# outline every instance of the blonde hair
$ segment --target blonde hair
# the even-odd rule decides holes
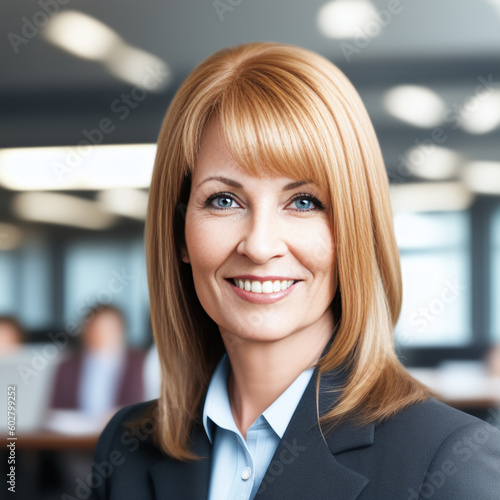
[[[382,421],[409,405],[426,400],[432,393],[409,375],[397,358],[392,333],[401,309],[402,289],[399,255],[395,240],[386,171],[374,129],[360,97],[346,76],[330,61],[316,53],[293,45],[268,42],[253,42],[218,51],[195,68],[179,88],[169,107],[161,129],[149,197],[145,237],[152,326],[161,364],[162,384],[158,405],[157,442],[164,452],[176,459],[187,460],[199,458],[188,449],[189,434],[215,366],[225,350],[217,326],[205,312],[197,298],[190,267],[181,262],[180,248],[184,240],[184,211],[189,195],[191,176],[205,128],[212,118],[219,118],[224,142],[238,164],[252,174],[276,174],[296,179],[311,179],[327,189],[330,197],[329,213],[335,244],[337,267],[337,291],[331,306],[336,320],[336,333],[328,351],[318,362],[317,397],[321,374],[344,365],[349,376],[335,407],[320,419],[320,423],[335,423],[346,417],[356,415],[359,423]]]

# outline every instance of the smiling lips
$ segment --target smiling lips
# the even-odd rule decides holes
[[[236,279],[232,279],[233,283],[241,289],[254,293],[262,293],[267,294],[282,291],[280,290],[285,290],[293,284],[295,280],[285,280],[281,281],[277,280],[273,281],[263,281],[265,282],[246,280]]]
[[[278,279],[279,277],[268,277],[258,280],[240,276],[238,277],[226,279],[231,288],[239,297],[248,302],[261,305],[274,303],[283,299],[292,293],[297,287],[301,285],[301,280]]]
[[[229,281],[233,283],[237,287],[248,292],[259,294],[269,294],[287,290],[290,287],[299,280],[288,279],[276,276],[258,279],[251,279],[254,277],[246,277],[242,276],[240,277],[230,278]]]

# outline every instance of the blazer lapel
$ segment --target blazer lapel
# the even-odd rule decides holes
[[[369,481],[365,476],[338,463],[334,455],[342,452],[372,445],[374,440],[374,424],[356,427],[347,422],[340,425],[324,437],[317,423],[318,417],[316,406],[316,383],[318,368],[316,368],[306,389],[275,452],[254,500],[304,499],[325,500],[356,500]],[[167,457],[154,465],[149,470],[156,500],[173,498],[185,500],[206,500],[208,496],[212,459],[212,447],[201,422],[205,397],[203,397],[199,407],[199,417],[193,426],[191,450],[199,456],[206,457],[196,461],[182,462],[172,460]],[[340,369],[321,376],[319,399],[319,415],[323,415],[336,402],[339,392],[332,393],[332,388],[340,388],[345,382],[345,376]]]
[[[149,470],[153,483],[154,497],[157,500],[173,499],[192,500],[206,500],[208,496],[211,465],[212,446],[201,423],[197,422],[193,425],[192,440],[193,445],[190,449],[199,456],[206,457],[195,461],[187,462],[182,462],[166,458],[152,466]]]
[[[317,368],[316,368],[271,461],[254,500],[299,499],[330,500],[353,500],[357,498],[369,482],[365,476],[338,463],[334,454],[371,445],[374,438],[374,425],[359,427],[344,423],[324,438],[317,422],[318,417],[316,409],[316,390]],[[323,415],[336,400],[338,393],[333,394],[325,390],[341,386],[345,379],[340,374],[331,372],[321,377],[319,401],[319,414]]]

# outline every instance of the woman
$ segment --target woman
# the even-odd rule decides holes
[[[146,222],[147,261],[152,324],[162,369],[162,388],[159,400],[122,409],[110,422],[99,440],[93,472],[88,479],[96,498],[127,499],[348,499],[494,499],[500,490],[499,430],[435,400],[429,390],[411,377],[396,358],[392,335],[401,307],[400,265],[393,230],[387,178],[377,139],[363,103],[346,77],[324,57],[296,46],[259,41],[219,51],[197,67],[182,84],[169,107],[160,135]]]

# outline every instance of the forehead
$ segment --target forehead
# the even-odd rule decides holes
[[[94,316],[88,319],[88,327],[106,324],[117,323],[122,323],[122,319],[116,312],[112,311],[101,311]]]
[[[220,131],[219,120],[210,123],[205,129],[198,154],[194,164],[193,178],[211,167],[218,165],[221,167],[233,167],[242,170],[225,144],[223,137]]]
[[[9,322],[6,322],[0,321],[0,333],[17,333],[18,331],[15,325]]]
[[[192,173],[193,187],[196,188],[200,183],[205,181],[209,178],[223,177],[226,178],[238,179],[242,181],[264,182],[267,184],[287,184],[289,190],[293,187],[294,181],[317,183],[312,177],[304,178],[300,178],[292,173],[293,177],[290,176],[290,172],[276,172],[276,168],[266,168],[266,165],[261,164],[259,169],[251,168],[246,168],[240,164],[238,162],[230,151],[226,144],[225,139],[221,132],[220,123],[218,120],[213,120],[206,128],[201,143],[199,152],[194,164]],[[233,187],[242,187],[236,185]]]

